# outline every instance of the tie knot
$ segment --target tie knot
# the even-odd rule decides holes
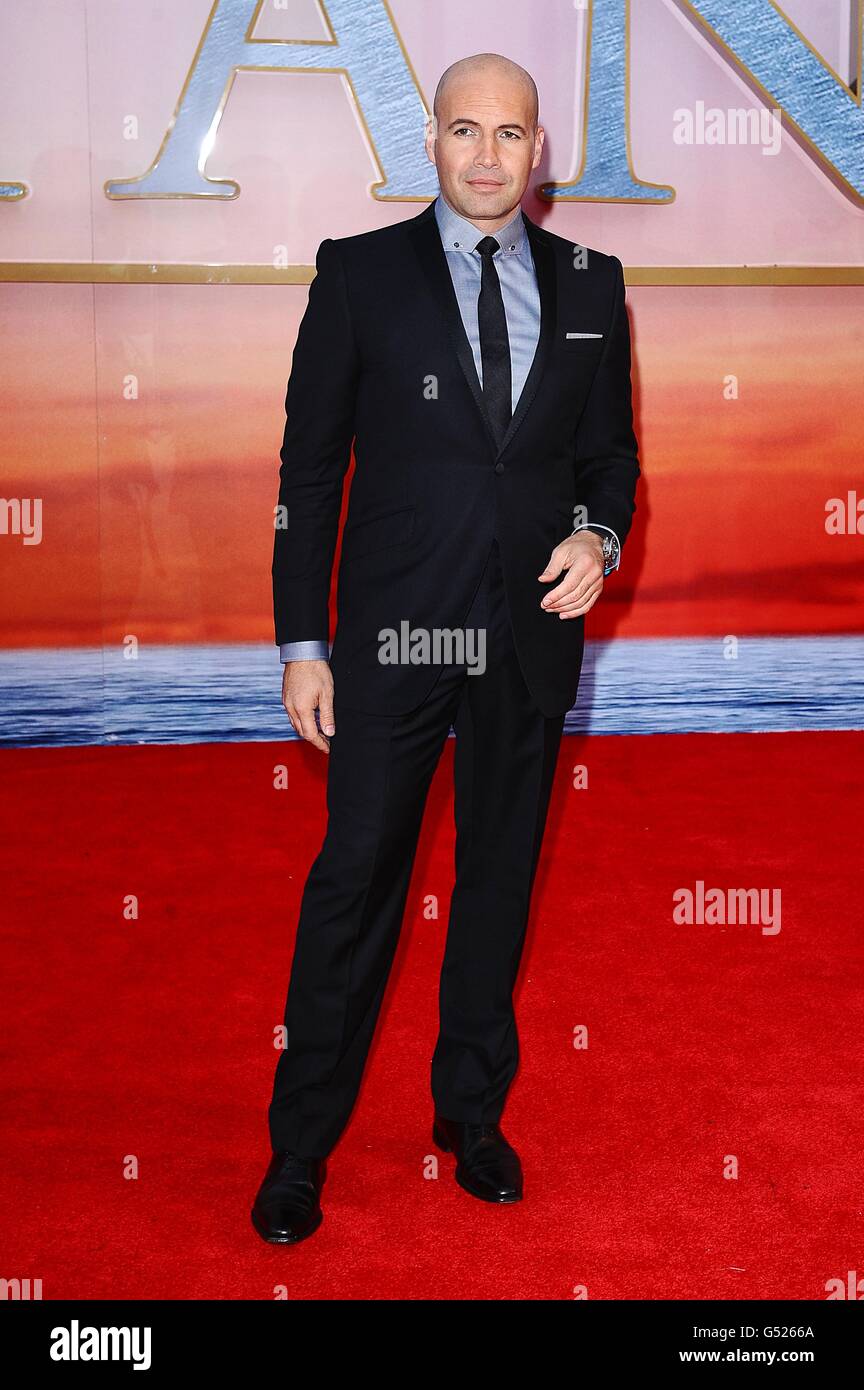
[[[493,236],[486,236],[479,241],[474,249],[480,253],[481,258],[490,260],[494,254],[499,248],[499,243]]]

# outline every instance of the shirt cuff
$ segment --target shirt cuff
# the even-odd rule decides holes
[[[603,531],[612,536],[615,542],[615,556],[614,563],[606,565],[604,572],[604,577],[620,567],[621,549],[619,538],[613,529],[607,526],[597,523],[586,522],[581,524],[575,528],[571,535],[576,535],[580,530],[589,529],[596,532]]]
[[[318,659],[329,660],[330,653],[329,642],[321,640],[300,641],[302,642],[281,643],[279,649],[280,661],[284,663],[299,660],[309,660]]]

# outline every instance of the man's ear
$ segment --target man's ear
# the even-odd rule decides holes
[[[542,126],[538,126],[536,131],[535,152],[532,168],[537,168],[540,162],[545,136],[545,131]]]

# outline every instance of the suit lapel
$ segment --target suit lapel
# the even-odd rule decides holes
[[[434,213],[434,204],[430,204],[420,215],[408,224],[408,229],[435,302],[442,314],[457,358],[482,419],[493,452],[497,453],[495,437],[486,409],[482,391],[475,367],[473,355],[464,327],[458,302]]]
[[[556,272],[554,251],[551,245],[544,237],[540,228],[522,212],[533,256],[539,293],[541,322],[538,341],[533,360],[515,410],[503,439],[500,452],[504,452],[525,416],[534,398],[546,365],[550,345],[554,338],[556,314]]]
[[[456,356],[484,425],[489,443],[496,458],[503,453],[525,416],[541,380],[554,330],[556,296],[554,252],[543,237],[541,229],[523,214],[536,269],[541,312],[540,334],[533,361],[515,410],[499,449],[487,411],[470,344],[465,331],[460,309],[434,213],[434,205],[430,204],[420,215],[408,222],[407,229],[436,304],[443,316]]]

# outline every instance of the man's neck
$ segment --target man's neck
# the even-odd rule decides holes
[[[497,219],[485,219],[479,222],[454,208],[441,191],[439,195],[450,211],[466,220],[480,232],[489,235],[501,229],[511,221],[521,209],[521,203],[517,203],[509,212]]]

